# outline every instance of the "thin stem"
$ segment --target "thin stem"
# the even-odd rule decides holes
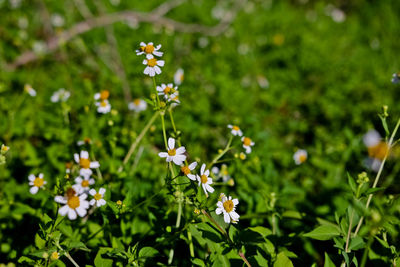
[[[74,260],[70,255],[68,252],[64,252],[64,254],[72,263],[75,267],[80,267]]]
[[[348,231],[346,241],[345,252],[348,253],[350,252],[348,248],[350,241],[351,231],[353,223],[354,211],[354,209],[352,209],[352,212],[350,218]]]
[[[233,138],[233,135],[231,135],[229,140],[224,150],[215,157],[209,165],[208,168],[209,169],[226,153],[230,150],[230,146],[232,142]]]
[[[368,240],[367,245],[363,253],[362,259],[361,262],[360,267],[365,267],[367,261],[368,255],[369,250],[374,240],[373,236],[370,236]]]
[[[153,124],[156,118],[157,118],[158,112],[157,112],[153,114],[153,115],[146,125],[142,130],[139,135],[132,144],[128,152],[123,161],[122,165],[119,167],[118,172],[121,172],[129,160],[135,150],[137,146],[140,142],[141,140],[147,132],[152,124]]]
[[[194,253],[194,248],[192,239],[192,235],[190,230],[189,228],[187,232],[189,243],[190,256],[193,258],[195,256]]]
[[[163,136],[166,149],[168,150],[168,146],[166,134],[166,130],[165,126],[164,115],[161,111],[160,113],[162,124]],[[174,174],[173,176],[175,176]]]
[[[399,118],[395,127],[389,140],[388,147],[384,159],[383,159],[376,177],[374,182],[372,188],[376,188],[377,185],[379,181],[384,165],[389,154],[391,147],[392,149],[393,140],[397,132],[400,125],[400,120]],[[357,235],[360,229],[364,219],[364,216],[362,216],[359,221],[357,227],[355,231],[354,236],[358,236]],[[368,209],[369,206],[373,196],[373,194],[370,194],[367,201],[366,205],[366,209]]]
[[[177,132],[175,124],[173,117],[171,108],[169,108],[169,114],[172,126],[173,126],[174,133],[177,134]]]
[[[160,107],[160,101],[157,89],[155,78],[155,76],[153,76],[153,84],[156,96],[158,107],[159,109]]]

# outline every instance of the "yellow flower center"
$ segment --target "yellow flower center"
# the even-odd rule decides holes
[[[97,201],[101,199],[102,199],[102,195],[100,193],[96,193],[94,196],[94,199]]]
[[[105,100],[106,98],[107,100],[110,94],[108,90],[105,90],[101,91],[100,95],[100,99]]]
[[[107,105],[106,101],[101,101],[100,106],[102,107],[106,107]]]
[[[243,144],[246,146],[250,146],[251,144],[251,139],[247,137],[246,136],[243,140]]]
[[[88,169],[90,168],[90,160],[85,158],[80,158],[80,163],[79,163],[81,168]]]
[[[148,66],[153,67],[157,65],[157,60],[154,58],[150,59],[148,59],[147,64]]]
[[[78,196],[71,196],[73,197],[69,197],[67,202],[68,206],[72,209],[75,209],[80,206],[80,200]]]
[[[385,142],[381,142],[375,146],[371,147],[368,148],[368,153],[370,157],[375,158],[381,160],[383,160],[386,154],[387,152],[388,154],[389,147],[387,143]]]
[[[181,167],[182,174],[183,173],[186,175],[190,174],[190,170],[188,166],[185,166]]]
[[[207,176],[203,174],[204,175],[201,175],[200,179],[201,177],[201,183],[206,184],[208,180],[208,177]]]
[[[134,105],[138,106],[140,104],[141,100],[139,99],[134,99],[133,101]]]
[[[176,154],[176,149],[174,148],[170,150],[168,150],[168,155],[171,156],[175,156]]]
[[[234,125],[232,128],[233,130],[238,131],[241,129],[239,127]]]
[[[83,180],[81,184],[83,188],[84,187],[88,187],[89,185],[89,181],[87,180]]]
[[[120,206],[122,205],[122,201],[120,200],[119,200],[115,203]]]
[[[155,50],[154,46],[149,44],[144,47],[142,47],[142,49],[145,53],[150,54]]]
[[[224,208],[228,213],[232,211],[234,207],[233,201],[232,200],[228,200],[224,202],[223,205]]]
[[[41,177],[36,177],[33,183],[35,185],[33,186],[39,187],[43,186],[44,182],[44,179],[40,178]]]
[[[91,140],[90,138],[86,137],[85,137],[83,141],[85,142],[83,143],[90,144]]]
[[[56,251],[54,251],[51,255],[51,259],[53,260],[57,260],[59,257],[59,253]]]
[[[302,163],[306,161],[307,157],[307,155],[306,154],[302,154],[299,156],[299,160],[301,164]]]
[[[169,94],[171,90],[171,88],[167,86],[164,90],[164,94]]]

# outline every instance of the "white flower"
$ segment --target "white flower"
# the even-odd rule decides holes
[[[191,171],[195,169],[197,165],[197,162],[192,162],[191,164],[187,165],[182,164],[181,166],[181,170],[184,175],[185,175],[190,179],[194,181],[196,181],[196,175],[192,174],[191,175]]]
[[[181,84],[184,79],[184,70],[180,68],[175,72],[174,77],[174,83],[177,85],[181,85]]]
[[[106,202],[103,198],[106,191],[106,189],[102,188],[101,187],[97,193],[95,189],[91,189],[88,193],[94,197],[89,203],[93,206],[96,204],[97,208],[98,207],[102,206],[106,204]]]
[[[238,126],[229,124],[228,127],[228,128],[232,129],[231,132],[232,135],[237,136],[242,136],[243,134],[241,130]]]
[[[103,100],[99,102],[96,102],[95,104],[98,108],[97,107],[97,112],[100,113],[105,114],[110,112],[111,110],[111,106],[109,102],[107,101],[109,100]]]
[[[161,86],[157,86],[156,88],[158,92],[158,95],[163,96],[165,100],[171,101],[171,98],[175,98],[178,94],[179,96],[178,88],[179,87],[175,86],[171,83],[167,84],[161,84]]]
[[[95,94],[94,97],[95,100],[106,100],[108,99],[110,94],[108,90],[103,90],[100,92]]]
[[[64,26],[65,22],[64,17],[57,13],[55,13],[51,15],[51,22],[54,27],[60,27]]]
[[[206,166],[207,165],[203,163],[200,170],[200,175],[196,175],[197,179],[199,183],[199,187],[201,185],[207,197],[208,195],[207,191],[208,192],[213,193],[214,191],[214,190],[210,185],[213,183],[212,178],[209,178],[210,171],[209,170],[205,170]]]
[[[178,147],[180,148],[175,149],[175,139],[173,138],[169,138],[168,141],[168,151],[166,152],[160,152],[158,155],[162,158],[166,158],[166,162],[171,162],[172,160],[175,164],[180,166],[186,159],[186,155],[184,155],[185,151],[186,151],[184,146]]]
[[[147,109],[147,105],[146,101],[145,101],[141,99],[134,99],[130,104],[129,102],[128,109],[131,110],[132,110],[136,112],[140,112],[145,110]]]
[[[163,52],[158,51],[161,47],[161,45],[160,44],[155,47],[154,48],[154,44],[151,42],[147,44],[143,42],[141,42],[140,45],[140,49],[136,50],[136,54],[139,55],[146,54],[146,57],[149,58],[149,56],[153,56],[152,55],[160,57],[163,55]]]
[[[231,177],[228,172],[228,166],[226,164],[222,164],[221,169],[220,171],[217,167],[213,167],[212,170],[212,172],[215,173],[214,171],[216,171],[214,168],[217,168],[218,170],[218,172],[216,174],[216,175],[218,178],[221,177],[223,182],[225,183],[229,181],[231,178]]]
[[[70,92],[64,89],[65,88],[60,88],[58,91],[54,92],[52,96],[51,97],[51,102],[55,103],[58,102],[64,102],[68,100],[70,96]]]
[[[71,220],[75,220],[78,216],[83,217],[87,214],[87,210],[89,207],[89,202],[85,199],[87,198],[87,194],[77,195],[74,189],[71,188],[66,191],[66,196],[56,196],[54,200],[58,203],[65,204],[64,206],[59,209],[59,213],[62,217],[68,214],[68,218]]]
[[[3,144],[2,144],[0,149],[0,153],[4,155],[5,154],[9,151],[10,148],[7,146]]]
[[[35,194],[38,192],[39,188],[41,188],[47,183],[44,179],[43,177],[44,177],[42,173],[41,173],[36,177],[35,175],[31,174],[28,177],[29,181],[29,185],[33,187],[30,188],[30,192],[31,194]]]
[[[216,214],[218,215],[222,213],[223,213],[225,222],[228,223],[232,222],[233,223],[237,223],[237,220],[238,222],[240,216],[235,212],[236,206],[239,202],[238,199],[232,199],[231,195],[227,198],[224,194],[221,194],[221,201],[218,201],[217,205]]]
[[[85,177],[89,176],[93,173],[91,169],[95,168],[99,168],[100,166],[99,162],[95,161],[91,162],[89,158],[89,153],[86,151],[81,151],[79,156],[76,152],[74,155],[74,158],[77,164],[78,163],[80,166],[80,175]]]
[[[303,163],[307,160],[308,155],[306,150],[302,149],[297,150],[294,154],[293,157],[294,160],[296,165],[299,165]]]
[[[251,146],[255,146],[253,145],[255,144],[250,138],[246,137],[243,136],[241,140],[243,143],[243,148],[245,148],[245,152],[248,154],[252,152]]]
[[[160,66],[161,67],[163,67],[165,63],[164,60],[158,60],[155,58],[150,54],[148,54],[147,59],[143,60],[143,64],[146,65],[147,65],[144,71],[144,74],[148,75],[151,77],[155,76],[156,74],[160,74],[161,72]]]
[[[90,187],[89,186],[94,184],[95,182],[95,180],[89,176],[83,177],[77,176],[79,177],[75,178],[75,183],[76,183],[73,187],[78,194],[80,194],[89,191]]]
[[[376,130],[372,129],[373,130],[369,130],[363,137],[363,141],[366,147],[374,147],[378,145],[381,141],[381,135]]]
[[[25,84],[24,89],[24,91],[28,93],[30,96],[35,97],[37,94],[35,89],[33,89],[31,85],[27,84]]]

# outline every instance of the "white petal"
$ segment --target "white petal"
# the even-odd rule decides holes
[[[94,189],[90,189],[89,192],[90,195],[94,196],[96,194],[96,190]]]
[[[222,209],[221,208],[217,208],[215,211],[217,215],[218,215],[222,213]]]
[[[69,210],[69,206],[67,205],[65,205],[59,209],[59,213],[61,216],[65,216],[68,212]]]
[[[228,213],[224,212],[224,220],[226,223],[230,223],[230,217]]]
[[[80,158],[88,159],[89,157],[89,153],[86,151],[81,151],[80,156]]]
[[[208,169],[204,172],[204,175],[209,176],[210,172]]]
[[[86,209],[82,207],[78,207],[77,209],[76,207],[76,211],[80,217],[84,217],[86,215],[87,211]]]
[[[203,163],[201,167],[200,174],[203,175],[204,173],[204,169],[205,171],[206,164]]]
[[[55,202],[63,204],[66,204],[67,202],[67,200],[62,196],[55,196],[54,201],[55,199]]]
[[[235,221],[239,221],[238,220],[240,216],[234,211],[231,211],[229,214],[231,218]]]
[[[168,140],[168,145],[169,149],[173,149],[175,146],[175,139],[170,137]]]
[[[188,174],[187,177],[192,180],[195,181],[196,180],[196,176],[193,174]]]
[[[147,65],[147,61],[148,62],[145,58],[145,60],[143,60],[142,64],[145,65]]]
[[[32,182],[36,179],[35,175],[31,174],[28,176],[29,181],[33,181]]]
[[[180,155],[178,155],[174,156],[175,159],[179,161],[185,161],[186,159],[186,155],[182,154]]]
[[[76,179],[75,177],[75,181],[77,184],[81,184],[82,183],[82,179],[79,175]]]
[[[82,200],[80,204],[82,204],[79,206],[85,209],[88,209],[89,207],[89,201],[83,200]]]
[[[93,185],[95,182],[96,181],[92,178],[90,179],[89,180],[89,185]]]
[[[168,155],[166,159],[166,162],[171,162],[173,159],[174,158]]]
[[[235,206],[239,204],[239,203],[238,199],[233,199],[232,201]]]
[[[95,161],[94,161],[90,163],[90,168],[99,168],[100,166],[99,162]]]
[[[71,220],[75,220],[77,218],[77,214],[76,214],[75,210],[69,208],[68,211],[68,218]]]
[[[80,201],[85,200],[87,198],[87,194],[83,194],[79,196]]]
[[[232,129],[233,127],[233,125],[229,124],[228,123],[228,128]]]
[[[98,204],[98,207],[102,206],[106,204],[106,201],[104,199],[100,199],[97,204]]]
[[[31,194],[36,194],[38,192],[39,188],[35,186],[34,186],[32,187],[31,187],[29,191],[30,191]]]
[[[154,65],[154,70],[156,74],[160,74],[161,73],[161,69],[156,65],[155,67]]]
[[[89,203],[90,203],[91,207],[92,206],[96,203],[96,200],[95,199],[91,199]]]
[[[154,58],[151,54],[147,54],[146,57],[147,59],[151,59]]]
[[[96,93],[94,96],[95,101],[96,100],[100,99],[100,93]]]
[[[87,169],[81,168],[80,171],[80,175],[86,177],[90,176],[93,173],[91,169]]]
[[[178,154],[182,154],[186,152],[185,147],[182,146],[180,147],[177,149],[176,150],[177,155]]]
[[[165,63],[165,61],[163,60],[158,60],[157,63],[157,65],[163,67]]]
[[[196,168],[197,164],[197,162],[194,162],[192,163],[188,166],[190,170],[192,170]]]
[[[106,189],[102,188],[100,188],[99,191],[99,193],[103,196],[106,191]]]
[[[154,77],[155,76],[155,72],[154,68],[152,68],[150,67],[149,71],[149,75],[150,77]]]
[[[176,156],[172,157],[173,162],[177,165],[179,166],[182,165],[182,164],[184,160],[185,159],[181,160],[183,159],[179,156]]]
[[[157,155],[159,155],[159,157],[164,158],[168,157],[168,153],[166,152],[161,152]]]
[[[208,192],[213,193],[214,192],[214,188],[213,188],[208,184],[205,185]]]
[[[144,74],[149,75],[150,71],[150,67],[147,66],[144,71]]]
[[[44,176],[43,173],[40,173],[38,177],[43,179]]]
[[[74,155],[74,158],[77,164],[78,163],[79,165],[80,160],[79,156],[76,152]]]
[[[153,51],[153,54],[159,57],[161,57],[163,54],[163,52],[155,51]]]

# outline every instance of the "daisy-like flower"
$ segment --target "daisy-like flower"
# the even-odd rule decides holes
[[[307,160],[308,155],[306,150],[302,149],[299,149],[294,153],[293,158],[294,160],[296,165],[299,165],[303,163]]]
[[[187,165],[183,164],[182,166],[181,164],[181,172],[185,175],[191,180],[196,181],[196,175],[192,174],[191,175],[191,171],[195,169],[197,165],[197,162],[192,162],[191,164]]]
[[[80,175],[85,177],[89,176],[93,173],[91,169],[95,168],[99,168],[100,166],[99,162],[95,161],[91,162],[89,158],[89,153],[86,151],[82,151],[81,150],[80,155],[76,153],[74,155],[75,162],[79,164],[80,168]]]
[[[207,191],[208,192],[213,193],[214,191],[214,190],[210,185],[213,183],[212,178],[209,177],[210,172],[209,170],[205,170],[206,166],[207,165],[203,163],[200,170],[200,175],[196,175],[197,179],[199,183],[199,187],[201,185],[207,197],[208,195]]]
[[[51,260],[55,260],[59,259],[60,255],[57,251],[55,251],[51,254],[50,258]]]
[[[77,216],[83,217],[87,214],[87,210],[89,207],[89,202],[85,199],[87,198],[87,194],[83,194],[78,196],[73,188],[69,188],[67,191],[65,196],[56,196],[55,199],[56,202],[61,204],[65,204],[64,206],[59,209],[59,214],[62,216],[68,215],[69,220],[74,220],[78,217]]]
[[[65,88],[60,88],[58,91],[54,92],[52,96],[51,97],[51,102],[55,103],[60,102],[64,102],[68,100],[70,96],[70,92],[64,89]]]
[[[160,57],[163,55],[163,52],[157,51],[161,48],[161,44],[160,44],[155,47],[153,43],[152,42],[148,43],[141,42],[140,45],[140,47],[137,51],[136,49],[136,54],[139,55],[146,54],[146,57],[149,58],[149,56],[153,56],[152,55]]]
[[[65,164],[66,172],[68,175],[71,171],[73,162],[72,164],[72,162],[67,162]]]
[[[368,154],[370,158],[376,159],[382,161],[386,155],[389,150],[389,145],[384,141],[382,139],[381,135],[375,130],[369,130],[363,137],[363,141],[368,150]]]
[[[166,152],[160,152],[158,155],[162,158],[166,158],[166,162],[170,162],[172,161],[177,165],[179,166],[183,164],[183,163],[186,159],[186,155],[183,154],[186,152],[186,151],[184,146],[178,147],[180,148],[175,149],[175,139],[173,138],[169,138],[168,141],[168,151]]]
[[[179,94],[178,89],[178,87],[173,85],[174,84],[170,83],[168,84],[161,84],[161,86],[157,86],[156,88],[158,92],[158,95],[163,96],[165,100],[169,100],[172,97],[174,97]]]
[[[90,188],[89,186],[94,184],[95,182],[95,180],[94,179],[89,177],[90,176],[83,177],[77,176],[79,177],[75,178],[75,183],[76,183],[73,187],[78,194],[80,194],[86,192],[90,190]]]
[[[30,84],[25,84],[24,87],[24,91],[28,93],[31,97],[35,97],[37,94],[35,88],[34,90]]]
[[[100,102],[96,102],[95,104],[97,107],[97,112],[100,113],[105,114],[110,112],[111,110],[111,106],[108,100],[101,100]]]
[[[84,145],[88,145],[92,144],[92,140],[90,138],[86,137],[84,138],[82,139],[84,140],[81,140],[77,141],[77,145],[80,146]]]
[[[107,100],[109,98],[110,94],[111,93],[107,90],[103,90],[100,92],[95,94],[94,97],[95,100]]]
[[[2,143],[0,150],[1,154],[3,155],[7,153],[8,152],[10,148],[7,146],[3,144]]]
[[[175,72],[174,77],[174,83],[177,85],[181,85],[182,81],[183,83],[184,77],[184,70],[181,68],[180,68]]]
[[[231,195],[228,198],[222,193],[220,197],[220,201],[217,202],[217,207],[216,211],[215,211],[217,215],[223,213],[224,217],[224,221],[227,223],[237,223],[237,220],[238,222],[240,216],[236,213],[235,209],[239,202],[238,199],[232,199]]]
[[[399,84],[400,82],[400,72],[398,73],[394,73],[392,76],[391,82],[394,84]]]
[[[239,220],[240,215],[236,213],[236,205],[239,204],[239,200],[236,199],[238,198],[232,199],[232,196],[226,197],[224,193],[221,193],[220,197],[220,201],[218,201],[217,206],[218,208],[214,211],[218,215],[222,213],[224,214],[224,221],[227,223],[237,223]]]
[[[217,167],[213,167],[211,171],[214,173],[217,178],[222,178],[222,180],[224,183],[228,182],[231,178],[228,171],[228,166],[226,164],[222,164],[221,169],[220,169]]]
[[[165,63],[165,61],[163,60],[158,60],[153,56],[150,54],[148,54],[147,57],[143,62],[144,65],[147,65],[144,71],[144,74],[148,75],[151,77],[155,76],[156,74],[160,74],[161,72],[161,68],[159,67],[163,67]]]
[[[255,143],[248,137],[243,136],[241,140],[243,144],[243,148],[245,148],[245,152],[248,154],[252,152],[251,146],[254,146]]]
[[[173,94],[166,100],[169,102],[174,102],[170,105],[173,107],[174,107],[180,104],[179,95],[177,94]]]
[[[136,112],[140,112],[145,110],[147,109],[147,105],[146,101],[145,101],[141,99],[134,99],[130,104],[129,102],[128,109]]]
[[[96,205],[98,207],[102,206],[106,204],[106,202],[103,198],[106,191],[106,189],[102,188],[101,187],[97,193],[95,189],[91,189],[89,192],[89,194],[93,196],[93,199],[89,202],[92,206]]]
[[[36,194],[40,188],[44,188],[43,187],[47,182],[43,179],[44,175],[41,173],[37,176],[31,174],[28,176],[29,182],[30,187],[31,185],[30,192],[32,194]]]
[[[237,136],[242,136],[243,134],[241,130],[238,126],[229,124],[228,127],[228,128],[232,129],[231,132],[232,135]]]

